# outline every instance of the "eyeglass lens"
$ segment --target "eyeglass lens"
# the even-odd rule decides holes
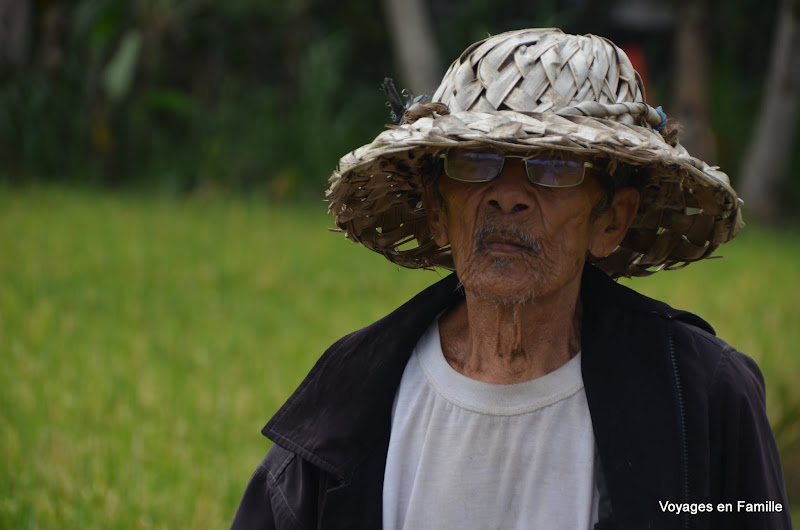
[[[545,186],[556,187],[568,187],[578,185],[583,181],[584,171],[584,163],[572,160],[526,159],[525,166],[528,177],[532,182]]]
[[[488,152],[468,151],[456,149],[447,152],[445,159],[445,171],[448,176],[457,180],[480,182],[490,181],[497,177],[503,168],[504,158],[503,154]]]

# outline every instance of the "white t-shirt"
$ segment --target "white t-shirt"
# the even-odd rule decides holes
[[[387,530],[412,529],[591,529],[597,521],[598,499],[594,473],[594,437],[580,369],[580,353],[557,370],[535,380],[509,385],[490,384],[463,376],[448,364],[441,349],[438,324],[434,322],[419,341],[405,369],[394,403],[391,436],[384,479],[383,502],[383,528]]]

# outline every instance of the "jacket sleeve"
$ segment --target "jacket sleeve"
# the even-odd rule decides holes
[[[721,481],[712,487],[721,502],[730,503],[731,512],[717,513],[724,528],[737,529],[792,529],[781,464],[776,445],[766,413],[765,385],[761,372],[753,360],[729,347],[722,355],[713,376],[709,406],[712,460],[712,475]],[[775,503],[781,504],[779,512]]]
[[[320,475],[319,470],[279,445],[274,444],[251,478],[245,491],[231,526],[231,530],[257,530],[315,528]]]

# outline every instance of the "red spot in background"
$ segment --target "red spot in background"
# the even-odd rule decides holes
[[[634,68],[640,75],[646,93],[649,93],[649,78],[646,63],[645,53],[641,45],[634,43],[628,43],[621,46],[622,50],[627,54]]]

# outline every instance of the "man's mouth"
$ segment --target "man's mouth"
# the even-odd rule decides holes
[[[516,254],[523,252],[534,254],[538,254],[541,250],[541,244],[530,234],[524,231],[512,228],[501,227],[491,224],[486,224],[476,233],[475,240],[475,246],[476,250],[507,254]]]
[[[482,241],[482,248],[492,251],[503,252],[514,252],[522,250],[530,250],[530,247],[526,245],[517,239],[491,236]]]

